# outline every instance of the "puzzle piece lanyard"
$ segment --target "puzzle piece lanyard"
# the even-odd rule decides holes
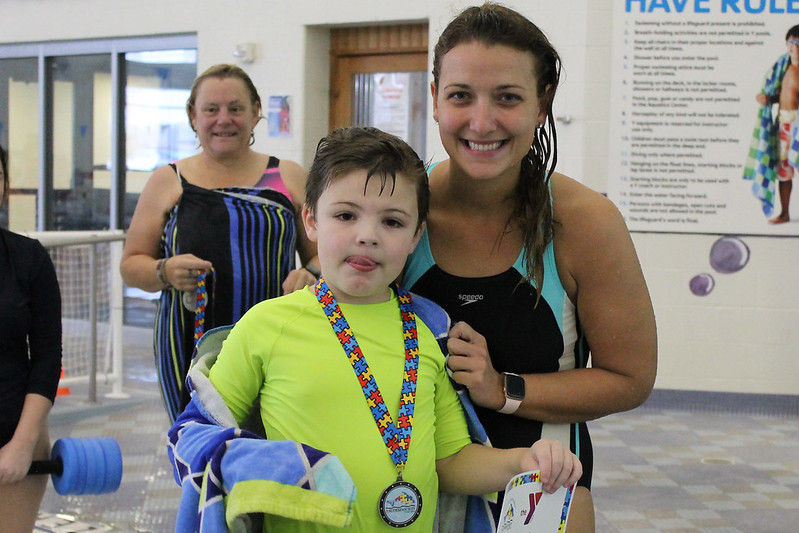
[[[405,351],[405,361],[397,424],[395,425],[362,352],[338,304],[323,278],[319,278],[315,291],[316,296],[337,336],[345,353],[357,376],[366,400],[389,453],[397,468],[398,480],[402,480],[402,472],[406,465],[411,436],[414,411],[419,353],[415,315],[413,311],[411,295],[404,289],[394,286],[398,296],[402,320]]]
[[[364,356],[350,327],[324,279],[320,277],[315,288],[315,294],[340,342],[342,347],[356,374],[365,398],[391,458],[397,468],[397,480],[389,485],[382,493],[378,505],[378,512],[385,523],[396,528],[406,527],[417,519],[422,509],[422,497],[420,491],[411,483],[403,480],[402,474],[407,462],[411,436],[415,402],[419,356],[416,321],[410,293],[394,284],[393,288],[397,292],[403,326],[405,357],[401,397],[399,404],[397,424],[395,425]]]
[[[194,330],[194,340],[195,344],[202,336],[205,330],[205,316],[208,299],[207,285],[206,281],[207,277],[207,271],[204,269],[198,271],[197,280],[196,300],[194,310],[195,317]],[[210,273],[213,288],[215,283],[214,270],[212,267]]]

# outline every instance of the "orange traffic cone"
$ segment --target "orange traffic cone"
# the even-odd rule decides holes
[[[69,395],[70,393],[70,388],[66,387],[59,387],[57,390],[57,395]],[[64,373],[63,366],[62,366],[61,371],[60,378],[64,378]]]

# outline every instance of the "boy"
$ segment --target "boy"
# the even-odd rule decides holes
[[[422,233],[429,195],[424,165],[407,143],[373,128],[352,128],[335,131],[320,142],[307,184],[303,219],[308,237],[317,244],[322,274],[316,286],[256,305],[234,326],[209,372],[209,379],[239,424],[245,420],[255,399],[269,440],[296,441],[338,456],[357,488],[352,521],[353,530],[370,532],[408,526],[409,531],[432,531],[438,490],[478,495],[503,490],[510,478],[522,471],[540,469],[548,491],[577,481],[582,470],[578,459],[558,442],[541,440],[529,449],[499,450],[471,443],[460,403],[448,377],[437,338],[414,311],[431,304],[398,288],[394,283]],[[267,531],[325,531],[335,529],[306,521],[300,522],[272,514],[265,517]]]
[[[773,210],[774,180],[778,181],[778,188],[780,200],[780,214],[769,220],[769,224],[781,224],[790,221],[789,207],[794,169],[799,166],[799,155],[797,151],[799,139],[799,125],[797,121],[797,109],[799,109],[799,24],[787,30],[785,41],[787,53],[780,57],[771,69],[767,72],[762,89],[755,97],[761,107],[759,122],[754,131],[750,156],[745,173],[745,179],[754,179],[753,190],[755,194],[763,203],[763,210],[768,217]],[[772,111],[771,107],[775,102],[779,104],[778,124],[773,124]]]

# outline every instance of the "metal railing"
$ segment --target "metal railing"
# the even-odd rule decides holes
[[[123,285],[119,269],[125,233],[120,230],[101,231],[60,231],[28,232],[22,234],[40,241],[50,254],[55,267],[62,295],[63,371],[60,387],[88,382],[88,400],[93,403],[97,401],[97,382],[98,376],[113,388],[107,397],[127,397],[123,390],[123,348],[122,339],[123,317]],[[103,368],[98,370],[100,345],[104,345],[105,353]]]

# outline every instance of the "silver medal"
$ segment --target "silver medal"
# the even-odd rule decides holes
[[[403,528],[413,523],[418,517],[421,511],[422,505],[422,498],[418,489],[412,484],[405,481],[398,480],[385,489],[381,495],[378,506],[380,515],[384,522],[390,526],[397,528]]]
[[[182,301],[183,305],[188,311],[193,312],[195,311],[197,298],[196,292],[192,291],[187,291],[182,293]]]

